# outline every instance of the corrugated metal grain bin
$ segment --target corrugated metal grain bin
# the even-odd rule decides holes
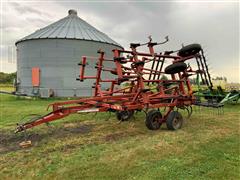
[[[75,80],[79,74],[79,68],[77,64],[79,63],[82,56],[98,56],[97,51],[101,49],[106,52],[106,57],[112,57],[112,50],[118,48],[122,48],[119,44],[114,41],[105,34],[101,32],[77,16],[77,12],[74,10],[68,10],[68,16],[48,26],[37,31],[30,35],[23,38],[16,42],[17,50],[17,80],[18,84],[17,93],[22,94],[26,94],[30,96],[40,96],[44,97],[55,96],[61,97],[82,96],[88,96],[92,95],[92,81],[88,80],[81,82]],[[87,75],[95,75],[96,72],[94,68],[95,64],[90,64],[87,70],[90,73]],[[108,64],[108,66],[112,66],[114,64]]]

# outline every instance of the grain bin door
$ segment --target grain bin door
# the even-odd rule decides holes
[[[33,67],[32,70],[32,86],[35,87],[39,87],[40,83],[40,68],[38,67]]]

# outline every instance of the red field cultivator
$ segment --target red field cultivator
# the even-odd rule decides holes
[[[52,112],[46,115],[31,119],[30,121],[17,126],[16,132],[20,132],[38,125],[56,120],[67,116],[73,113],[92,112],[115,112],[118,120],[124,121],[129,119],[137,111],[144,111],[146,114],[145,124],[149,129],[154,130],[159,129],[162,123],[166,123],[169,130],[175,130],[181,128],[183,118],[178,109],[187,109],[190,116],[192,112],[191,106],[195,101],[189,77],[198,73],[208,82],[208,78],[206,68],[199,63],[199,59],[204,58],[200,44],[192,44],[184,47],[177,51],[167,51],[159,53],[155,53],[153,47],[168,42],[168,37],[163,43],[153,43],[151,37],[148,43],[142,44],[130,44],[131,50],[127,50],[113,49],[114,59],[106,59],[104,51],[98,50],[99,57],[95,59],[91,57],[83,57],[79,64],[80,68],[80,74],[77,80],[82,81],[90,79],[94,79],[94,92],[93,97],[83,98],[50,104],[49,107],[52,107]],[[87,66],[91,64],[95,64],[96,72],[96,76],[86,76]],[[137,51],[137,47],[145,45],[149,48],[149,53],[145,53]],[[192,62],[193,59],[198,65],[195,71],[189,64],[184,63],[187,61]],[[115,76],[114,78],[104,79],[102,73],[112,73],[111,77]],[[109,84],[109,88],[105,89],[101,87],[101,83]],[[164,106],[166,109],[163,114],[158,110]],[[105,66],[106,62],[112,64],[111,68]],[[168,80],[161,78],[163,75],[169,77]]]

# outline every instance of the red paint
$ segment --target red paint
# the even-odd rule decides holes
[[[99,108],[99,112],[131,110],[141,110],[151,108],[155,108],[168,107],[168,110],[163,115],[162,122],[165,122],[168,115],[174,108],[176,106],[178,107],[192,105],[196,98],[192,94],[192,90],[190,82],[188,78],[189,73],[197,73],[190,68],[188,71],[172,75],[170,80],[150,79],[145,79],[143,75],[150,74],[156,76],[164,74],[162,71],[146,68],[147,63],[154,61],[154,62],[165,63],[165,61],[175,63],[193,59],[193,56],[182,58],[178,56],[164,55],[164,53],[155,54],[154,51],[153,46],[149,45],[149,53],[138,52],[135,47],[130,51],[114,49],[113,52],[114,59],[105,59],[104,52],[99,51],[99,57],[95,59],[91,57],[89,58],[84,56],[80,64],[80,71],[79,80],[83,81],[89,79],[95,79],[94,87],[94,93],[92,97],[54,103],[49,105],[53,107],[52,112],[44,116],[33,122],[24,124],[18,127],[18,131],[30,128],[40,124],[56,120],[85,109],[94,108]],[[85,76],[87,61],[93,61],[96,65],[96,76]],[[40,71],[38,67],[32,68],[32,82],[33,86],[39,86]],[[113,78],[103,79],[102,75],[102,71],[110,72],[115,72],[118,74]],[[148,90],[147,83],[154,83],[158,84],[158,91],[155,92]],[[110,63],[112,62],[115,67],[111,69],[110,67],[105,67],[104,61]],[[129,82],[129,87],[124,87],[118,86],[126,80]],[[109,83],[109,89],[102,89],[101,83]],[[174,83],[174,86],[166,88],[165,83]],[[125,62],[133,63],[131,67],[126,67]],[[127,57],[127,54],[129,58],[123,58],[120,56]],[[162,61],[165,57],[167,60]]]
[[[32,70],[32,86],[36,87],[40,86],[40,68],[38,67],[33,67]]]

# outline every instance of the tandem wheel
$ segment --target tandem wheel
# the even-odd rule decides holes
[[[183,123],[183,118],[181,114],[182,113],[180,113],[177,111],[171,111],[166,120],[166,124],[168,129],[171,130],[176,130],[181,128]]]
[[[180,49],[178,53],[179,56],[184,57],[185,57],[197,54],[201,49],[202,51],[202,48],[200,44],[192,44],[185,46]]]
[[[126,121],[130,119],[133,115],[134,114],[134,110],[127,110],[123,111],[118,111],[116,112],[116,116],[119,121]]]
[[[161,124],[162,117],[162,113],[161,115],[160,111],[156,110],[152,110],[148,112],[146,117],[145,124],[146,125],[148,129],[152,130],[156,130],[159,129],[162,123]]]

